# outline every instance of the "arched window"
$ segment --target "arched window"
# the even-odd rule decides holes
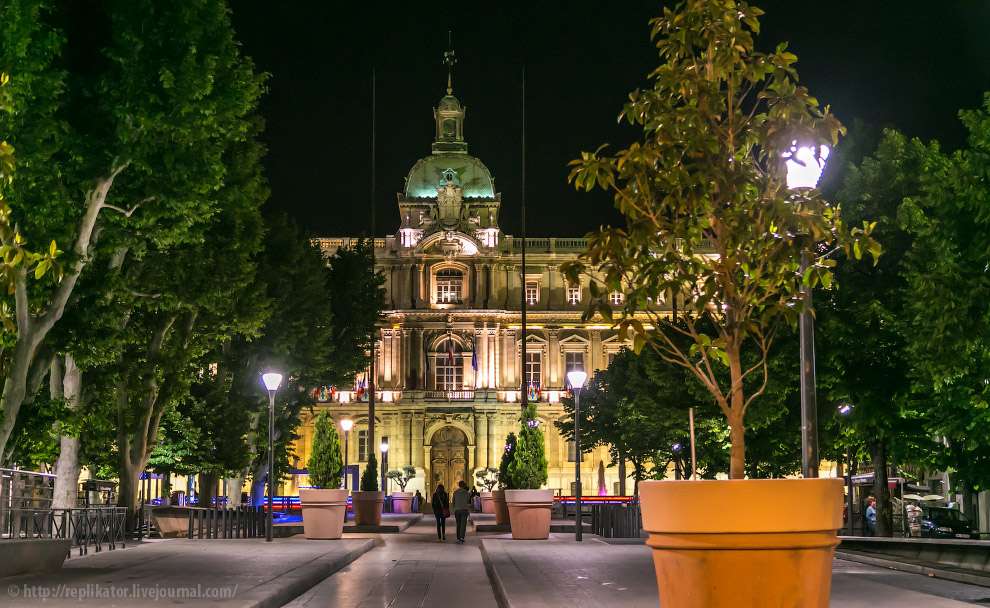
[[[436,390],[456,391],[463,390],[463,367],[462,346],[452,339],[444,339],[437,347],[435,357],[435,384]]]
[[[445,268],[437,271],[435,278],[436,292],[436,303],[460,303],[462,300],[463,278],[463,273],[459,270],[452,268]]]

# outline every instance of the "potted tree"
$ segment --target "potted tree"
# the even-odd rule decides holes
[[[492,492],[492,502],[497,525],[510,525],[508,508],[505,499],[505,490],[514,488],[509,475],[509,466],[514,460],[517,441],[515,434],[510,432],[506,439],[504,450],[501,458],[497,476],[497,480],[499,489]]]
[[[393,481],[400,486],[400,492],[392,492],[393,513],[407,514],[411,512],[411,506],[413,493],[404,491],[407,485],[416,475],[416,471],[415,467],[406,465],[399,470],[391,470],[385,476]]]
[[[535,403],[529,403],[522,416],[520,430],[513,460],[508,464],[508,471],[513,489],[505,489],[505,498],[508,510],[513,539],[545,539],[549,537],[553,490],[540,488],[546,483],[548,476],[543,432],[539,427]]]
[[[379,491],[378,469],[376,455],[371,452],[360,481],[360,491],[351,492],[355,525],[380,525],[385,495],[385,491]]]
[[[299,492],[305,536],[310,539],[341,539],[346,512],[348,490],[339,488],[342,481],[343,465],[339,440],[334,420],[330,416],[328,410],[323,410],[317,418],[311,454],[307,466],[311,488],[300,488]]]
[[[644,528],[650,533],[662,606],[827,606],[836,530],[842,526],[842,480],[836,479],[745,480],[745,412],[766,387],[768,351],[780,326],[794,325],[811,300],[804,292],[819,284],[828,289],[832,282],[830,253],[841,247],[858,258],[864,250],[879,256],[879,245],[870,238],[871,225],[850,229],[813,188],[791,188],[785,180],[788,162],[821,172],[824,143],[834,145],[843,127],[796,82],[795,58],[782,43],[770,55],[754,51],[754,38],[762,11],[741,1],[686,0],[651,23],[662,66],[651,74],[652,86],[632,93],[621,117],[644,128],[644,140],[610,157],[597,150],[575,161],[570,178],[579,188],[603,187],[613,192],[616,207],[626,216],[625,226],[594,233],[582,258],[563,269],[573,283],[585,272],[593,281],[587,319],[596,313],[609,322],[615,314],[606,297],[614,290],[625,293],[617,328],[633,334],[635,352],[648,345],[667,360],[684,366],[706,387],[726,418],[731,435],[729,481],[645,481],[640,484]],[[777,505],[771,518],[765,509]]]
[[[481,512],[491,514],[495,513],[492,492],[494,487],[498,482],[497,476],[499,471],[497,468],[487,467],[476,472],[475,477],[484,489],[480,494],[481,508]]]

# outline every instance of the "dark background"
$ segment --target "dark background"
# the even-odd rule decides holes
[[[567,162],[603,143],[624,147],[637,138],[636,129],[615,122],[629,91],[647,84],[646,76],[658,63],[650,37],[649,19],[660,14],[665,3],[641,0],[550,2],[460,1],[351,2],[306,0],[232,0],[233,22],[246,54],[271,76],[261,110],[266,118],[267,174],[273,192],[269,206],[288,213],[313,235],[356,236],[369,234],[371,197],[372,69],[377,75],[376,235],[392,234],[398,226],[395,196],[414,161],[429,154],[434,135],[432,110],[445,92],[447,72],[441,61],[450,31],[458,62],[453,75],[454,93],[467,108],[465,131],[470,153],[488,165],[503,200],[501,224],[506,233],[518,235],[521,186],[522,72],[526,70],[527,236],[578,236],[616,218],[609,195],[578,193],[567,182]],[[798,58],[800,81],[848,126],[857,117],[877,127],[893,126],[913,136],[941,141],[946,150],[964,145],[966,136],[957,119],[958,109],[980,107],[990,84],[990,3],[979,1],[768,0],[754,3],[766,11],[757,45],[764,51],[785,40]]]

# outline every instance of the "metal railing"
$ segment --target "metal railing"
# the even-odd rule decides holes
[[[233,539],[266,537],[266,523],[269,516],[265,507],[242,506],[234,508],[190,508],[188,516],[188,539]]]
[[[4,539],[71,539],[70,549],[77,549],[79,555],[88,554],[91,547],[96,553],[105,549],[110,550],[125,546],[125,527],[127,512],[126,507],[83,507],[64,509],[59,508],[43,509],[9,509],[2,535]]]
[[[597,504],[591,505],[591,533],[607,538],[640,538],[642,526],[641,512],[639,504],[630,503],[628,504]]]
[[[433,390],[429,391],[424,391],[424,398],[427,400],[474,400],[474,391],[464,390],[445,391],[443,390]]]

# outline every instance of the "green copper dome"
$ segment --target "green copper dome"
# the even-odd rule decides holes
[[[462,189],[463,198],[495,199],[495,192],[493,180],[490,172],[480,160],[469,155],[445,153],[428,156],[418,161],[412,168],[407,176],[404,195],[408,198],[436,198],[438,190],[446,183],[448,170],[453,171],[454,185]]]

